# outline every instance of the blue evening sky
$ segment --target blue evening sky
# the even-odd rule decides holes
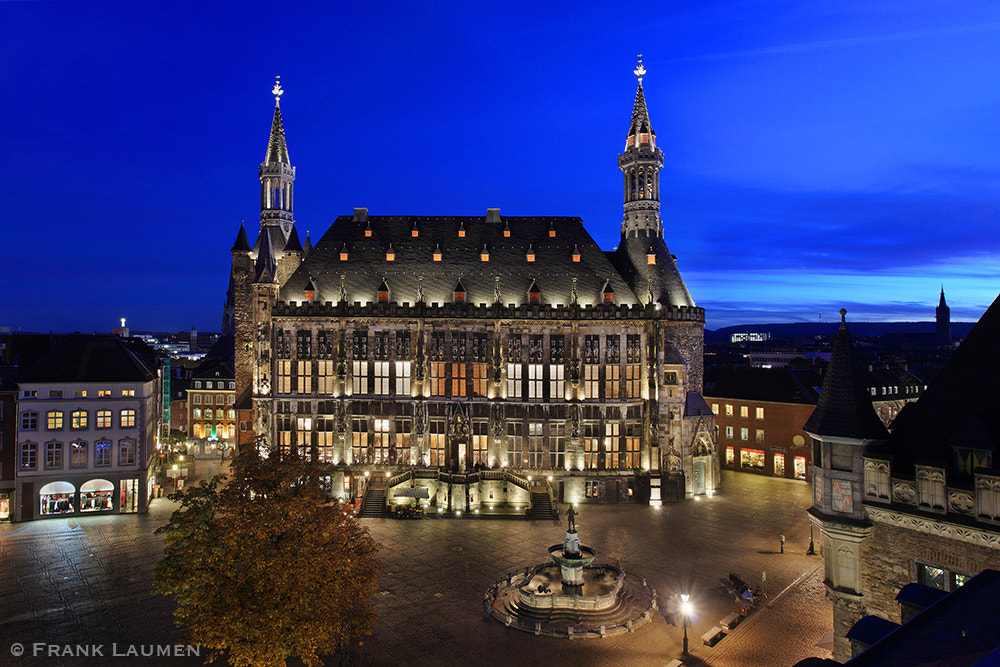
[[[40,2],[0,1],[0,76],[5,102],[0,108],[4,155],[4,276],[0,281],[0,325],[30,331],[108,331],[123,315],[134,330],[219,330],[233,242],[242,219],[254,237],[259,219],[258,165],[264,157],[272,111],[274,75],[281,75],[283,113],[290,155],[296,168],[295,213],[299,231],[316,241],[335,218],[363,205],[373,214],[476,215],[498,206],[505,215],[579,215],[603,249],[617,245],[622,214],[622,184],[616,156],[623,148],[634,97],[636,54],[643,53],[648,110],[666,159],[660,182],[666,240],[710,328],[740,323],[830,320],[845,306],[851,320],[930,320],[943,284],[954,319],[976,320],[998,293],[1000,186],[1000,3],[921,0],[607,2],[319,3],[269,2]]]

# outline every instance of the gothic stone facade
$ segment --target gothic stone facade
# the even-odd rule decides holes
[[[362,472],[433,468],[448,471],[499,467],[551,479],[561,501],[619,500],[663,483],[679,497],[714,491],[719,478],[713,414],[701,397],[704,311],[694,305],[665,243],[659,215],[658,172],[663,160],[649,124],[640,82],[625,152],[618,158],[625,177],[626,203],[619,250],[602,252],[576,217],[501,217],[498,208],[481,217],[373,216],[364,208],[337,219],[314,247],[300,242],[291,212],[294,169],[289,162],[280,109],[276,104],[267,158],[260,168],[262,228],[252,248],[242,227],[235,243],[226,319],[235,334],[237,396],[251,396],[254,429],[274,444],[330,464],[336,496],[355,488],[347,481]]]

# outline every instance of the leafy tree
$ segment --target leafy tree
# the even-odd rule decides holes
[[[276,454],[261,456],[259,446],[245,448],[233,459],[230,479],[223,475],[171,495],[181,506],[157,532],[164,535],[164,558],[154,567],[153,592],[173,596],[178,606],[174,613],[178,624],[187,628],[189,642],[210,649],[209,662],[225,651],[231,663],[238,666],[284,665],[287,657],[296,655],[309,667],[322,664],[319,656],[343,650],[360,637],[370,635],[376,618],[372,604],[380,564],[375,556],[378,546],[368,532],[336,502],[328,502],[320,478],[324,472],[317,464]]]

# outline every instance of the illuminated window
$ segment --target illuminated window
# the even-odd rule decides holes
[[[490,258],[489,252],[485,244],[480,254],[482,262],[488,262]],[[464,231],[463,234],[464,236]]]
[[[352,454],[354,463],[369,463],[368,427],[366,418],[356,418],[351,419],[352,427]]]
[[[595,364],[585,364],[583,367],[583,398],[592,400],[596,400],[600,398],[599,393],[599,365]]]
[[[719,404],[715,403],[714,402],[711,406],[712,412],[715,416],[719,414]]]
[[[743,418],[747,418],[748,416],[748,406],[743,405],[745,406],[740,406],[740,417]]]
[[[488,384],[487,377],[487,364],[483,363],[472,363],[472,396],[481,397],[486,397]]]
[[[621,425],[618,420],[605,422],[605,449],[606,469],[618,469],[623,462],[621,455]]]
[[[543,378],[543,364],[527,364],[528,374],[528,399],[539,399],[543,398],[543,389],[544,385]]]
[[[47,430],[63,430],[64,413],[61,411],[51,411],[46,414],[47,418],[46,422],[47,426]]]
[[[527,262],[534,262],[535,260],[535,254],[530,244],[529,243],[529,248],[527,252],[526,257]]]
[[[626,424],[625,447],[624,468],[629,469],[636,469],[640,467],[640,456],[641,424],[632,422]]]
[[[112,428],[112,412],[109,410],[99,410],[96,414],[96,428],[101,429],[107,429]]]
[[[734,427],[728,424],[725,428],[725,437],[728,439],[733,439],[734,437]]]
[[[549,383],[550,399],[555,400],[560,400],[564,398],[565,394],[565,366],[562,364],[551,364],[549,367]]]
[[[774,454],[773,460],[774,468],[774,476],[784,477],[785,473],[785,459],[784,454]]]
[[[799,456],[794,457],[794,475],[796,479],[805,480],[806,478],[806,461],[805,457]]]
[[[757,407],[756,410],[756,419],[760,420],[764,419],[764,408],[762,407]]]
[[[411,362],[407,361],[397,361],[395,364],[396,395],[407,396],[411,395]]]
[[[311,382],[312,378],[311,369],[311,362],[307,360],[296,360],[297,378],[297,391],[301,394],[310,394],[312,390]]]
[[[583,429],[584,433],[584,468],[589,470],[598,469],[601,450],[600,445],[600,438],[599,423],[595,422],[586,422]]]
[[[605,399],[616,399],[621,398],[621,366],[617,365],[609,365],[605,367]]]
[[[764,429],[757,429],[755,433],[755,442],[758,444],[764,444],[765,440]]]
[[[626,398],[641,398],[641,364],[626,364]]]
[[[133,409],[122,409],[120,412],[120,424],[121,428],[133,428],[136,424],[136,411]]]
[[[740,428],[740,439],[746,442],[749,438],[749,429],[745,428]]]
[[[452,397],[465,397],[467,394],[467,373],[468,367],[466,363],[451,363],[452,371]]]
[[[515,363],[507,363],[507,398],[523,398],[523,365]]]
[[[317,390],[320,395],[328,395],[333,393],[334,389],[334,360],[317,360]]]
[[[443,419],[431,419],[429,426],[429,458],[431,466],[445,466],[446,421]]]
[[[487,465],[487,453],[489,437],[489,425],[488,420],[482,419],[480,420],[473,420],[472,425],[471,456],[470,464],[476,464]]]
[[[111,391],[109,390],[98,390],[98,397],[110,397],[111,395]],[[200,382],[195,382],[196,388],[200,388]]]
[[[123,389],[121,392],[121,396],[124,397],[134,397],[135,395],[135,390],[133,389]]]
[[[193,411],[193,418],[196,419],[201,419],[202,417],[202,410],[199,408],[195,408]]]
[[[390,420],[382,418],[374,419],[373,444],[372,448],[373,454],[373,463],[378,464],[388,464],[393,462],[390,458]]]
[[[728,416],[733,416],[734,414],[733,405],[731,404],[726,404],[725,407],[725,415]]]
[[[277,362],[277,394],[287,394],[291,393],[291,361],[287,359],[279,359]]]
[[[445,396],[447,391],[446,380],[446,364],[443,362],[430,362],[430,371],[431,396]]]
[[[352,392],[355,394],[368,394],[368,362],[364,361],[352,361]]]
[[[384,361],[373,362],[374,378],[374,389],[373,393],[377,395],[390,395],[390,362]]]
[[[734,466],[735,456],[735,452],[734,447],[730,446],[726,447],[725,454],[725,459],[726,465],[730,466]]]
[[[764,454],[763,450],[741,449],[741,467],[752,470],[763,471],[765,463]]]
[[[85,390],[75,390],[74,393],[74,397],[77,398],[86,398],[87,396],[87,391]]]

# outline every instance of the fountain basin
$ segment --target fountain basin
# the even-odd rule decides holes
[[[562,567],[558,564],[548,564],[535,567],[529,580],[518,589],[518,598],[521,605],[536,609],[565,609],[598,610],[608,609],[615,605],[624,580],[624,573],[612,566],[594,567],[582,567],[580,573],[580,584],[568,584],[562,580]]]

